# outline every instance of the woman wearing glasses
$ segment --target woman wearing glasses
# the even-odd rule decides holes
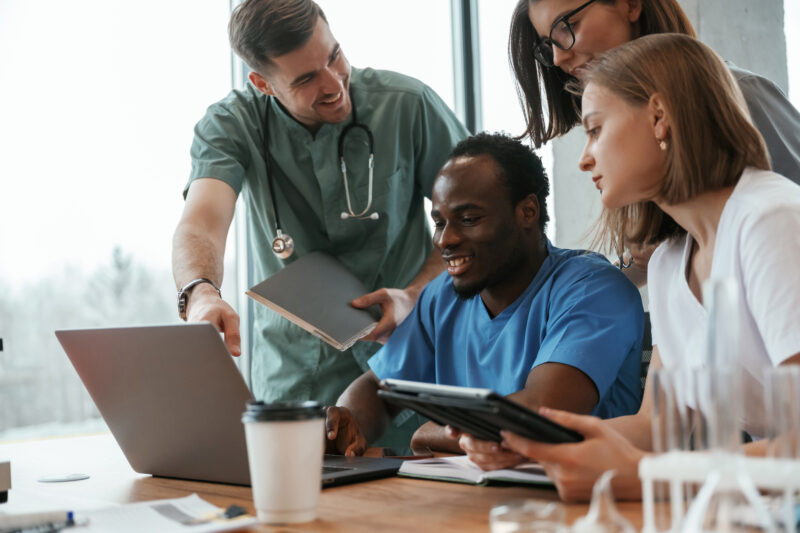
[[[734,279],[740,303],[736,326],[739,350],[731,354],[742,371],[743,429],[763,436],[764,420],[760,407],[763,396],[762,369],[772,366],[800,363],[800,277],[796,269],[800,259],[800,187],[771,170],[764,141],[750,121],[739,88],[726,67],[709,47],[690,37],[675,33],[638,38],[599,57],[584,72],[577,93],[582,93],[582,121],[588,139],[579,163],[600,191],[604,212],[601,235],[611,247],[664,241],[652,257],[650,273],[654,352],[652,368],[683,369],[696,368],[708,317],[703,307],[702,283],[712,276]],[[504,431],[504,448],[511,459],[514,453],[540,461],[565,500],[586,500],[597,477],[607,469],[615,469],[614,494],[621,499],[639,498],[641,486],[637,473],[638,462],[651,448],[652,386],[649,375],[644,401],[638,414],[609,420],[544,409],[539,413],[584,435],[582,443],[557,445],[535,442]],[[469,456],[484,467],[499,456],[472,448]],[[747,444],[746,453],[764,454],[764,441]],[[468,437],[462,437],[462,445],[469,447]]]
[[[679,33],[696,36],[692,26],[676,0],[519,0],[512,19],[509,42],[509,53],[527,121],[526,132],[537,147],[551,139],[566,133],[580,122],[580,99],[564,90],[566,83],[581,76],[582,71],[597,56],[628,41],[648,34],[665,33]],[[777,86],[769,80],[728,64],[747,103],[753,122],[765,140],[774,171],[800,183],[800,115]]]
[[[592,60],[609,50],[646,35],[664,33],[677,33],[694,36],[694,30],[676,0],[521,0],[515,10],[510,30],[509,51],[527,121],[527,133],[536,146],[566,133],[581,122],[579,97],[565,90],[567,83],[580,79]],[[767,79],[728,65],[747,104],[752,120],[764,139],[773,170],[796,182],[800,181],[800,115],[775,85]],[[460,445],[475,461],[488,470],[507,467],[519,463],[523,457],[498,446],[450,431],[450,437],[460,437]],[[633,257],[641,275],[655,246],[628,242],[627,246],[638,252]],[[620,446],[627,446],[631,454],[640,453],[624,438],[615,434]],[[614,462],[600,462],[607,468],[614,467]],[[777,229],[778,235],[786,235],[785,231]],[[625,162],[621,151],[618,160]]]
[[[580,100],[564,90],[566,83],[581,76],[582,70],[596,57],[606,51],[643,35],[662,33],[679,33],[696,36],[692,26],[676,0],[520,0],[515,9],[510,29],[509,52],[527,122],[526,133],[537,147],[551,139],[566,133],[580,122]],[[753,122],[765,140],[774,171],[800,183],[800,114],[776,85],[770,80],[728,64],[745,98]],[[646,266],[654,246],[635,247],[631,247],[634,268],[624,271],[637,286],[646,283]]]

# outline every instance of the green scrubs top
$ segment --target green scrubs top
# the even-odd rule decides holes
[[[379,220],[341,219],[347,205],[337,151],[338,138],[353,116],[338,124],[324,124],[314,137],[273,98],[268,98],[248,84],[247,89],[232,91],[225,99],[211,106],[196,127],[191,151],[192,170],[184,195],[194,179],[211,177],[224,181],[243,196],[246,209],[249,250],[252,259],[251,284],[265,279],[296,258],[315,250],[324,250],[340,259],[370,290],[386,287],[404,288],[418,273],[432,246],[422,196],[430,197],[433,180],[454,145],[469,134],[446,105],[429,87],[414,79],[393,72],[352,68],[350,93],[359,121],[369,126],[374,136],[374,175],[372,211],[379,213]],[[366,361],[380,345],[360,342],[346,352],[339,352],[260,304],[255,305],[251,356],[251,388],[255,397],[266,401],[313,400],[332,405],[344,389],[367,368]],[[368,186],[368,144],[363,130],[353,129],[346,135],[344,149],[351,203],[356,214],[366,207]],[[283,261],[271,252],[275,221],[264,160],[264,125],[267,106],[272,177],[283,231],[295,239],[295,255]]]

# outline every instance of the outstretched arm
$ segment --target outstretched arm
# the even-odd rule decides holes
[[[657,346],[654,346],[653,355],[646,382],[644,399],[638,412],[633,415],[605,420],[542,408],[539,412],[554,421],[583,434],[586,439],[581,443],[559,445],[536,442],[505,432],[502,448],[531,460],[539,461],[555,484],[562,498],[567,501],[586,500],[590,498],[593,485],[597,478],[606,470],[613,468],[617,470],[613,484],[616,497],[627,499],[640,499],[640,482],[638,478],[638,461],[652,448],[651,433],[651,421],[653,405],[652,371],[662,367]]]
[[[329,407],[327,411],[326,426],[327,448],[329,452],[350,455],[362,455],[369,444],[381,436],[392,418],[399,410],[389,407],[377,394],[379,387],[379,380],[372,370],[366,372],[350,384],[337,401],[337,407]]]
[[[581,443],[551,444],[533,441],[506,431],[502,432],[504,439],[502,446],[527,458],[539,461],[555,485],[562,499],[567,502],[586,501],[591,497],[592,487],[599,476],[607,470],[614,469],[616,474],[612,483],[615,497],[626,500],[641,499],[641,483],[638,477],[638,463],[645,454],[622,435],[599,418],[543,408],[538,412],[557,423],[581,433],[585,438]]]
[[[571,366],[558,363],[546,363],[536,367],[529,373],[525,388],[507,397],[534,411],[538,410],[542,405],[568,411],[586,414],[591,412],[599,400],[596,385],[586,374]],[[448,433],[449,437],[457,438],[460,447],[476,464],[485,470],[492,470],[512,467],[528,459],[515,452],[503,448],[497,443],[481,440],[467,434],[460,434],[451,428]]]
[[[174,234],[172,258],[174,280],[178,289],[196,278],[208,278],[218,286],[222,283],[224,254],[227,234],[235,210],[236,194],[228,184],[217,179],[205,178],[194,181],[188,191],[183,213]],[[195,286],[191,291],[187,303],[187,321],[192,322],[209,321],[224,333],[226,344],[232,355],[241,355],[238,315],[218,294],[209,284],[203,283]]]

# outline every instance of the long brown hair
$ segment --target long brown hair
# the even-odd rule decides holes
[[[557,67],[546,67],[538,63],[533,56],[533,48],[539,37],[536,33],[528,17],[528,4],[535,4],[536,0],[519,0],[512,17],[508,47],[510,64],[515,76],[517,93],[526,119],[526,130],[519,138],[529,136],[536,147],[567,132],[580,122],[580,100],[565,90],[565,85],[574,78]],[[694,37],[694,29],[676,0],[642,0],[642,10],[638,23],[638,35],[646,35],[660,33],[681,33]],[[597,0],[603,3],[613,4],[615,0]],[[545,109],[550,121],[545,121]],[[542,88],[546,94],[543,99]]]
[[[770,161],[763,139],[752,123],[742,94],[734,78],[719,56],[708,46],[689,36],[678,34],[659,34],[636,39],[605,53],[589,65],[581,83],[583,87],[592,84],[603,87],[635,107],[646,106],[654,94],[660,95],[669,122],[666,161],[658,197],[660,201],[670,205],[684,202],[702,193],[736,185],[745,167],[770,170]],[[651,200],[616,209],[603,209],[596,242],[603,249],[620,253],[630,244],[655,244],[667,238],[686,233]]]

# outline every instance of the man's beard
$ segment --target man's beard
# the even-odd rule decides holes
[[[493,286],[503,281],[522,266],[523,260],[521,254],[512,253],[506,262],[501,265],[485,277],[469,285],[459,286],[453,283],[453,288],[459,300],[465,301],[473,298],[485,289]]]
[[[479,280],[478,282],[471,285],[459,287],[454,283],[453,286],[454,291],[459,300],[465,301],[471,299],[480,293],[488,285],[488,278],[484,278],[483,280]]]

